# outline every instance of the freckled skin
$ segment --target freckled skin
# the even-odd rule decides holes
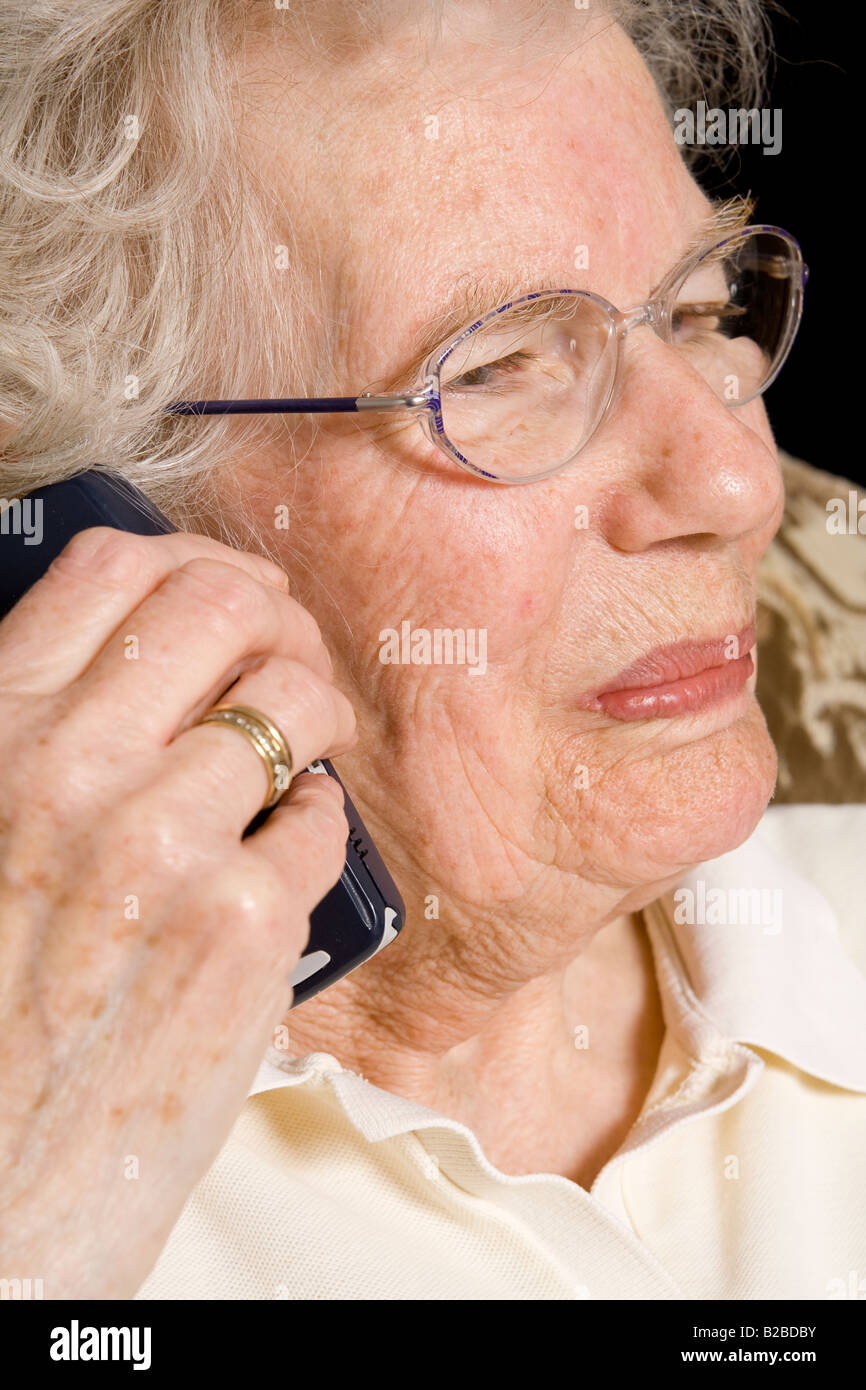
[[[409,924],[398,942],[359,973],[292,1015],[296,1050],[326,1049],[376,1083],[475,1124],[489,1156],[514,1172],[545,1168],[589,1181],[629,1127],[652,1075],[662,1028],[649,951],[632,915],[695,864],[736,847],[755,827],[775,786],[775,753],[753,695],[701,715],[624,725],[574,706],[577,697],[657,645],[738,632],[754,614],[756,565],[781,520],[783,485],[762,402],[730,411],[680,357],[645,327],[630,333],[616,409],[578,461],[552,479],[526,487],[494,487],[446,465],[414,423],[330,420],[290,480],[279,443],[240,463],[225,493],[253,497],[264,526],[289,495],[298,520],[284,557],[302,602],[314,612],[359,718],[360,740],[339,769],[406,897]],[[624,34],[606,26],[555,66],[515,60],[488,75],[475,55],[447,46],[440,63],[413,67],[405,47],[356,74],[343,102],[325,97],[330,158],[340,177],[321,177],[302,127],[306,84],[258,109],[254,131],[294,218],[293,179],[308,154],[301,245],[320,240],[348,330],[329,369],[334,393],[374,388],[398,369],[408,341],[460,273],[493,269],[598,292],[623,309],[640,302],[678,259],[709,206],[681,162],[650,78]],[[488,673],[475,679],[459,668],[379,664],[379,632],[407,619],[419,626],[487,629]],[[597,1021],[595,1049],[575,1053],[572,1025]],[[422,113],[439,114],[439,139],[423,139]],[[440,920],[424,918],[426,895],[440,896]],[[589,246],[589,271],[572,267],[578,244]],[[357,91],[371,96],[364,120],[350,106]],[[588,528],[573,525],[577,505],[588,507]],[[512,1064],[519,1039],[522,1074]]]
[[[201,536],[134,537],[96,530],[78,537],[0,626],[0,800],[9,813],[0,832],[0,1154],[0,1269],[39,1269],[46,1297],[131,1297],[152,1267],[189,1193],[213,1160],[237,1116],[273,1029],[292,1000],[287,981],[307,940],[309,911],[339,877],[348,825],[329,779],[301,776],[268,826],[272,838],[240,838],[263,798],[261,762],[243,741],[184,723],[207,698],[210,678],[234,680],[238,702],[268,709],[288,726],[303,712],[294,738],[303,763],[350,747],[354,720],[349,705],[329,683],[327,658],[314,622],[288,597],[284,575],[267,564]],[[131,667],[112,643],[116,631],[128,631],[131,612],[142,632],[160,632],[164,659]]]
[[[536,487],[496,489],[450,469],[422,445],[416,424],[326,419],[303,465],[289,475],[278,439],[224,479],[227,508],[241,495],[268,523],[282,502],[301,520],[285,548],[295,590],[325,632],[341,685],[357,705],[362,738],[354,745],[351,709],[331,686],[318,632],[271,567],[202,536],[129,537],[75,542],[0,629],[0,1010],[2,1269],[44,1271],[46,1297],[130,1297],[152,1267],[184,1203],[228,1136],[269,1038],[291,1001],[286,982],[306,943],[309,911],[339,876],[348,826],[327,778],[299,778],[267,827],[240,841],[263,796],[261,764],[242,739],[192,725],[226,688],[288,729],[298,765],[333,755],[405,894],[410,923],[396,945],[292,1017],[292,1050],[327,1049],[372,1081],[467,1121],[505,1171],[553,1170],[588,1184],[630,1125],[652,1075],[662,1027],[648,946],[633,913],[694,863],[737,845],[757,822],[774,785],[774,754],[753,698],[703,718],[619,725],[577,707],[575,698],[661,642],[739,631],[752,615],[756,566],[781,517],[781,481],[761,404],[732,413],[646,328],[630,335],[617,411],[576,466]],[[302,248],[321,242],[326,289],[342,326],[331,362],[334,392],[363,389],[398,369],[407,342],[457,275],[490,267],[577,285],[572,248],[590,246],[590,285],[623,308],[643,298],[681,252],[706,203],[681,166],[648,76],[624,36],[610,26],[550,67],[517,52],[509,63],[447,38],[435,64],[421,64],[412,42],[395,31],[392,49],[322,79],[307,65],[296,88],[282,81],[286,51],[250,37],[250,155],[279,186]],[[414,626],[486,629],[489,672],[380,664],[378,633],[408,617]],[[140,636],[141,662],[125,662],[117,633]],[[439,143],[424,141],[423,116],[440,113]],[[588,507],[589,527],[574,528],[575,505]]]
[[[173,1123],[181,1112],[182,1108],[182,1103],[175,1093],[171,1092],[164,1097],[160,1110],[160,1118],[163,1124],[169,1125]]]

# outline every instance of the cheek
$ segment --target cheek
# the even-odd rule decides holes
[[[568,872],[585,872],[599,881],[632,886],[661,879],[692,865],[720,856],[744,841],[757,826],[773,793],[777,773],[775,751],[760,709],[754,703],[744,717],[712,736],[687,743],[661,757],[654,755],[651,734],[643,747],[637,742],[629,753],[618,740],[558,731],[546,744],[547,796],[560,826],[569,827],[569,834],[562,837],[557,863]]]
[[[486,630],[491,664],[510,661],[549,626],[560,609],[573,559],[575,533],[571,520],[573,509],[547,504],[529,489],[508,489],[461,478],[447,478],[400,471],[380,457],[359,468],[355,460],[334,461],[327,487],[303,503],[308,564],[319,570],[352,634],[350,640],[344,626],[340,642],[375,649],[381,628],[398,628],[402,624]],[[308,580],[302,587],[321,622],[320,605]]]

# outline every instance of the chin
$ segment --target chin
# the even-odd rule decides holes
[[[775,790],[778,758],[759,705],[754,697],[745,713],[729,725],[692,742],[686,742],[657,761],[650,757],[644,765],[647,817],[642,836],[642,855],[650,865],[672,872],[730,853],[750,836],[759,823]]]
[[[758,825],[774,792],[777,772],[776,752],[757,701],[751,697],[740,716],[709,732],[679,729],[672,740],[670,729],[656,730],[647,722],[642,739],[612,762],[596,786],[582,792],[572,818],[581,862],[562,867],[632,889],[634,896],[701,863],[730,852],[747,839]],[[669,725],[685,721],[652,721]]]

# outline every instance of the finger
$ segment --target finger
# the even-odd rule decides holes
[[[269,788],[268,769],[248,738],[230,725],[208,724],[188,728],[171,743],[165,753],[161,781],[169,804],[181,806],[186,799],[193,814],[205,800],[213,815],[238,838],[263,805]],[[317,758],[335,756],[354,745],[356,723],[353,708],[344,695],[303,664],[282,658],[271,658],[258,670],[245,675],[225,694],[225,702],[246,705],[260,711],[279,728],[288,743],[292,759],[292,770],[298,772]]]
[[[308,913],[318,905],[339,879],[345,863],[349,826],[345,815],[343,790],[333,778],[317,774],[304,773],[299,776],[265,823],[244,842],[244,852],[266,858],[285,881],[287,896],[300,901]]]
[[[279,567],[263,557],[232,549],[209,537],[180,533],[147,537],[96,526],[78,533],[0,624],[0,663],[6,683],[18,690],[51,694],[77,679],[120,625],[174,570],[197,556],[218,559],[279,592],[286,592],[289,578]],[[327,661],[321,657],[323,674],[327,674]]]
[[[260,583],[235,566],[211,559],[197,558],[172,571],[156,591],[147,597],[97,656],[70,692],[66,718],[71,718],[77,710],[84,725],[93,718],[92,710],[115,710],[130,747],[166,744],[213,704],[245,669],[262,663],[272,655],[299,662],[327,681],[331,672],[316,621],[290,596]]]

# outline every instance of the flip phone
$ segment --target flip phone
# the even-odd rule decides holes
[[[0,618],[6,615],[78,531],[99,525],[143,535],[164,534],[177,529],[149,499],[117,474],[91,469],[65,481],[34,490],[24,499],[12,499],[0,513]],[[330,761],[320,759],[306,770],[333,778],[343,789],[345,809],[350,828],[342,877],[311,914],[308,946],[290,978],[294,989],[293,1008],[348,974],[395,939],[405,922],[405,907],[393,880]],[[263,809],[250,823],[244,835],[252,833],[271,813]]]

